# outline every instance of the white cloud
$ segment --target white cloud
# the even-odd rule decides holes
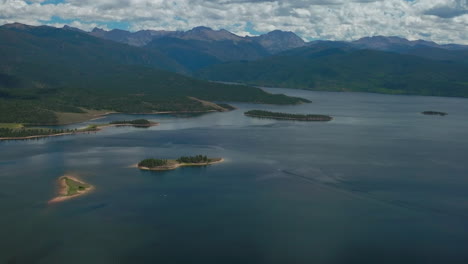
[[[393,35],[416,39],[427,39],[441,43],[454,42],[468,44],[468,15],[467,0],[416,0],[412,1],[398,0],[298,0],[283,1],[255,0],[216,0],[210,1],[194,0],[66,0],[62,3],[54,4],[41,0],[0,0],[0,23],[19,22],[37,25],[50,20],[55,16],[67,21],[73,21],[72,25],[85,29],[98,25],[112,25],[112,22],[127,22],[132,30],[149,29],[186,30],[202,24],[216,29],[225,28],[241,35],[250,34],[247,25],[252,25],[252,29],[259,32],[265,32],[277,29],[293,31],[307,39],[349,40],[372,35]],[[63,24],[54,20],[51,24]]]

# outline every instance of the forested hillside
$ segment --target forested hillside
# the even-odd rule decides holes
[[[335,91],[356,91],[401,94],[408,94],[468,97],[468,65],[461,62],[443,60],[427,59],[416,56],[373,50],[361,50],[352,48],[344,43],[324,43],[319,45],[287,51],[278,55],[255,61],[247,62],[233,62],[206,68],[198,72],[198,76],[205,79],[221,81],[245,83],[252,85]]]
[[[204,67],[228,61],[253,60],[259,59],[269,55],[268,51],[260,45],[252,41],[238,41],[230,40],[208,41],[189,39],[183,39],[167,37],[155,39],[145,47],[151,50],[158,50],[162,52],[166,55],[185,67],[190,71],[195,71]]]
[[[50,27],[33,27],[16,24],[0,27],[0,122],[49,123],[57,123],[56,112],[81,112],[85,109],[102,109],[123,112],[180,111],[200,111],[212,109],[188,96],[208,100],[256,102],[286,104],[302,102],[300,99],[287,97],[283,95],[272,95],[252,87],[227,85],[197,80],[160,69],[178,70],[178,64],[161,53],[153,52],[130,46],[96,38],[85,33],[64,29],[58,29]]]

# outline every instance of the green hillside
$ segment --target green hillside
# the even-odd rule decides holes
[[[243,62],[227,63],[206,68],[198,72],[198,76],[204,78],[212,80],[244,83],[262,86],[334,91],[355,91],[400,94],[407,94],[468,97],[468,65],[458,62],[430,60],[414,56],[370,50],[359,50],[343,47],[330,48],[326,46],[301,48],[285,52],[279,55],[251,62]]]
[[[0,123],[20,122],[25,123],[58,123],[57,112],[82,112],[86,109],[99,109],[126,112],[179,111],[194,111],[213,110],[188,96],[206,100],[289,104],[300,103],[301,99],[269,94],[252,87],[227,85],[197,80],[159,69],[169,69],[175,71],[179,68],[177,63],[157,51],[151,52],[137,48],[96,38],[83,33],[62,29],[47,27],[33,27],[16,25],[0,27]]]
[[[250,41],[235,41],[231,40],[207,41],[188,39],[182,39],[166,37],[153,40],[145,47],[151,50],[159,50],[169,57],[173,59],[190,71],[195,71],[201,68],[226,61],[255,60],[269,55],[267,50],[257,43]]]

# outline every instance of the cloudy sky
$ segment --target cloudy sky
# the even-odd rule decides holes
[[[66,24],[89,30],[96,26],[108,29],[118,28],[133,31],[145,29],[185,30],[202,25],[217,29],[224,28],[240,35],[255,35],[277,29],[292,31],[307,40],[321,39],[338,40],[350,40],[372,35],[400,36],[412,39],[424,39],[444,43],[454,42],[468,45],[468,0],[287,0],[209,0],[80,0],[0,0],[0,24],[19,22],[33,25],[44,24],[59,26]]]

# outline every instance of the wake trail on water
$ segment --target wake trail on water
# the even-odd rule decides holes
[[[447,211],[436,208],[431,207],[427,207],[423,205],[404,201],[400,200],[388,200],[371,194],[367,192],[356,190],[348,189],[341,187],[337,184],[329,183],[324,183],[316,179],[292,172],[287,170],[279,169],[279,171],[289,176],[297,178],[309,183],[320,186],[320,188],[343,194],[350,196],[354,198],[366,200],[376,202],[384,205],[412,211],[416,210],[421,212],[438,214],[439,215],[463,218],[468,218],[468,214],[461,213],[457,213],[452,211]]]

